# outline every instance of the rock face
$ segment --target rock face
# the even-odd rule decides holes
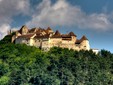
[[[54,46],[59,47],[72,49],[80,51],[78,50],[90,50],[90,47],[88,39],[84,36],[80,39],[77,39],[77,36],[72,32],[71,32],[67,34],[61,34],[57,29],[55,33],[49,26],[47,29],[38,28],[28,29],[25,25],[19,30],[15,31],[15,35],[12,38],[12,42],[16,41],[15,42],[15,44],[22,43],[32,46],[35,46],[42,49],[46,51],[47,50],[48,50],[52,47]]]

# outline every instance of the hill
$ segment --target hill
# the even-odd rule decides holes
[[[112,85],[113,83],[113,54],[108,51],[104,50],[100,50],[102,51],[97,55],[90,50],[91,51],[83,51],[83,50],[78,52],[78,51],[71,50],[55,47],[51,48],[50,51],[46,52],[44,52],[37,48],[36,47],[28,46],[24,44],[21,44],[4,43],[0,44],[0,85]],[[6,41],[10,39],[5,38],[7,39],[2,40],[2,42],[6,40]]]

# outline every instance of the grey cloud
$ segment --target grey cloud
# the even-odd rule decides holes
[[[0,17],[1,21],[0,19],[0,24],[5,23],[10,23],[12,19],[12,17],[18,14],[22,13],[23,14],[27,14],[29,9],[29,0],[4,0],[0,1]]]
[[[68,0],[57,0],[57,2],[53,4],[52,4],[51,0],[44,0],[39,4],[37,5],[36,10],[32,11],[35,12],[31,15],[32,19],[25,23],[30,27],[38,27],[57,26],[79,26],[77,27],[86,29],[85,28],[97,30],[109,30],[113,29],[113,13],[109,14],[102,13],[98,14],[97,13],[93,13],[89,15],[83,11],[80,7],[76,6],[73,6],[66,1]],[[30,10],[33,10],[33,8],[30,8],[30,5],[29,0],[0,0],[0,29],[2,29],[2,31],[0,31],[0,38],[4,38],[2,37],[7,33],[6,29],[9,30],[11,28],[10,23],[11,23],[13,19],[12,17],[17,15],[20,14],[26,15],[30,13]]]
[[[15,16],[19,14],[27,15],[29,13],[30,5],[29,0],[0,0],[0,39],[4,37],[7,33],[7,31],[11,29],[10,23],[11,23],[13,19],[12,20],[13,16]]]
[[[109,30],[111,27],[112,29],[113,23],[111,23],[110,18],[109,19],[110,15],[111,14],[106,14],[102,13],[98,14],[95,13],[88,15],[83,11],[82,11],[80,7],[76,6],[73,6],[70,4],[65,0],[59,0],[54,4],[52,6],[51,1],[52,0],[43,0],[37,7],[37,9],[33,15],[32,16],[32,20],[26,23],[29,26],[40,26],[44,27],[49,26],[58,26],[56,25],[65,26],[77,26],[81,28],[87,28],[97,30]]]
[[[6,24],[2,24],[0,27],[0,39],[2,39],[7,33],[11,27],[9,26],[11,25]]]

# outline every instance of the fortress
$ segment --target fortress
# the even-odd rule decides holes
[[[79,50],[77,51],[82,50],[90,50],[90,47],[88,39],[84,36],[83,35],[81,39],[77,39],[77,36],[72,32],[67,33],[69,34],[61,34],[57,29],[55,33],[49,26],[47,29],[37,28],[28,29],[27,26],[23,25],[25,26],[22,26],[20,30],[14,31],[14,35],[12,37],[12,42],[14,42],[16,44],[23,43],[30,46],[35,46],[41,49],[46,51],[50,49],[50,48],[55,46],[58,47],[66,48],[70,49]]]

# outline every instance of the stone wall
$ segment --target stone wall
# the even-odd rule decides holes
[[[41,47],[41,41],[37,39],[34,39],[34,46],[39,47],[37,48]]]
[[[80,47],[80,50],[83,50],[81,49],[86,50],[90,50],[90,48],[89,41],[87,40],[83,40],[85,41],[82,41],[79,47]]]
[[[15,44],[22,44],[31,45],[30,42],[29,38],[28,40],[25,38],[19,38],[15,40]]]
[[[35,46],[42,49],[46,51],[47,50],[48,50],[53,47],[55,46],[58,47],[67,48],[76,50],[80,51],[78,50],[90,50],[89,40],[88,42],[88,40],[84,40],[79,44],[75,44],[76,40],[75,42],[76,38],[74,36],[73,39],[69,40],[62,40],[62,38],[42,38],[38,39],[31,37],[33,38],[31,38],[27,40],[24,38],[17,38],[15,43],[17,44],[20,43],[24,43],[31,46]]]

